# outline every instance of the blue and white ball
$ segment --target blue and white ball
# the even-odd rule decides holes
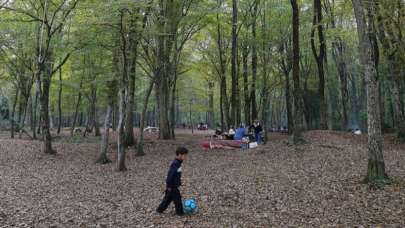
[[[197,204],[195,200],[193,199],[188,199],[183,202],[183,209],[186,214],[190,214],[195,212],[197,209]]]

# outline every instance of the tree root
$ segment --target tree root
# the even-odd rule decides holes
[[[384,178],[374,179],[370,180],[367,176],[360,182],[363,184],[367,184],[369,188],[369,189],[374,190],[383,189],[386,185],[390,185],[394,183],[392,179],[390,179],[385,173],[385,177]]]

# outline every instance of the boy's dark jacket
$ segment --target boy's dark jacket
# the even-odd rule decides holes
[[[169,169],[168,176],[167,174],[166,184],[167,188],[173,188],[171,189],[178,188],[180,185],[181,187],[181,174],[182,172],[181,167],[182,161],[177,159],[175,159],[172,163]]]

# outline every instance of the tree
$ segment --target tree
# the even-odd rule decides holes
[[[119,34],[120,34],[122,61],[123,62],[121,75],[118,79],[119,87],[119,117],[118,124],[117,155],[117,160],[116,167],[117,171],[123,171],[127,170],[125,163],[126,155],[125,134],[124,130],[126,103],[125,101],[126,97],[126,88],[128,81],[128,48],[127,50],[128,40],[127,33],[125,24],[126,16],[129,10],[124,8],[119,10],[120,16],[120,22],[119,27],[120,25]]]
[[[403,58],[404,52],[400,50],[402,45],[401,42],[401,24],[400,26],[401,13],[397,14],[399,20],[390,19],[392,15],[396,15],[396,11],[400,12],[400,9],[396,9],[395,2],[388,3],[376,0],[376,10],[377,14],[376,21],[376,32],[383,48],[383,54],[387,57],[389,78],[392,82],[391,85],[394,104],[393,103],[394,111],[393,115],[395,122],[395,127],[398,141],[404,143],[405,141],[405,113],[401,110],[402,103],[401,91],[403,87],[401,76],[404,72],[401,68],[404,62]],[[399,1],[398,5],[400,8],[401,4]],[[399,31],[394,31],[395,28]]]
[[[297,0],[290,0],[292,8],[292,22],[293,32],[292,37],[293,49],[292,47],[293,55],[292,71],[293,81],[293,87],[294,109],[293,122],[294,126],[292,135],[291,135],[289,140],[290,144],[294,145],[299,144],[304,142],[302,136],[303,128],[302,123],[303,125],[303,105],[302,94],[300,86],[300,65],[299,67],[300,59],[299,36],[299,8]]]
[[[111,163],[111,160],[107,157],[109,137],[110,123],[112,108],[113,99],[112,99],[115,94],[114,93],[114,89],[116,82],[115,80],[110,80],[108,81],[107,82],[107,88],[109,88],[108,93],[108,102],[107,109],[104,122],[104,133],[102,136],[100,151],[98,159],[97,158],[96,163],[103,164]]]
[[[338,31],[333,38],[332,43],[332,56],[337,68],[338,73],[340,82],[340,87],[342,110],[342,117],[341,128],[344,130],[349,127],[349,92],[348,87],[349,73],[347,67],[346,53],[347,45],[343,39],[341,34]],[[339,20],[335,12],[336,4],[334,0],[333,0],[331,4],[327,0],[325,3],[325,7],[330,16],[331,29],[335,30],[338,29],[342,29],[342,20]]]
[[[242,55],[243,75],[243,85],[244,105],[244,111],[245,123],[250,123],[251,121],[251,103],[249,85],[248,70],[248,62],[249,50],[247,42],[245,41],[242,45]]]
[[[238,90],[239,92],[238,80],[239,82],[237,71],[238,44],[237,44],[238,14],[237,0],[232,0],[232,51],[231,72],[232,85],[231,88],[232,88],[231,99],[232,110],[231,117],[231,124],[234,126],[238,125],[237,120],[237,114],[238,110],[237,109],[239,101]]]
[[[79,0],[58,2],[50,0],[45,0],[36,4],[36,7],[28,10],[21,8],[19,2],[13,2],[2,7],[28,18],[30,22],[39,23],[37,37],[36,36],[37,49],[36,58],[37,60],[34,66],[35,72],[34,76],[40,83],[40,91],[41,117],[43,140],[43,145],[42,149],[44,153],[50,154],[54,154],[57,152],[52,149],[52,138],[50,132],[49,101],[49,91],[51,83],[51,78],[66,62],[70,56],[71,52],[67,53],[61,60],[59,63],[55,64],[55,46],[54,39],[59,36],[71,14],[78,4]]]
[[[60,68],[59,71],[59,84],[58,101],[58,125],[57,134],[60,134],[61,130],[62,122],[62,92],[63,88],[62,85],[63,81],[62,76],[62,68]]]
[[[249,123],[251,123],[256,120],[257,120],[258,114],[256,98],[256,92],[257,70],[258,59],[257,52],[257,44],[256,46],[257,38],[257,30],[256,32],[257,20],[259,3],[260,1],[259,0],[255,0],[252,15],[252,43],[251,41],[252,48],[252,54],[251,58],[252,71],[251,92],[250,98],[251,104],[251,119]]]
[[[375,56],[373,40],[373,36],[375,36],[374,18],[375,14],[375,0],[369,0],[366,8],[361,0],[352,0],[355,15],[357,24],[357,28],[359,40],[359,45],[360,49],[359,53],[361,62],[364,67],[364,75],[367,87],[367,106],[368,140],[368,165],[367,174],[365,181],[369,183],[384,182],[388,178],[385,172],[385,167],[382,142],[383,143],[381,128],[380,108],[379,103],[379,81],[377,75]],[[365,11],[368,13],[366,17]]]
[[[225,55],[227,47],[226,41],[224,40],[221,22],[218,12],[216,15],[217,30],[216,31],[217,38],[216,36],[216,43],[218,52],[219,62],[219,67],[218,72],[220,83],[220,103],[221,125],[221,130],[223,131],[225,126],[230,127],[229,102],[227,92],[226,66],[226,57]],[[218,9],[221,8],[223,3],[222,0],[218,0]]]
[[[142,56],[146,63],[150,72],[156,80],[154,86],[156,97],[156,102],[158,110],[159,137],[162,139],[174,139],[175,116],[174,109],[176,101],[175,97],[176,91],[176,84],[178,77],[182,72],[180,70],[181,54],[185,45],[200,28],[199,22],[203,14],[189,15],[191,10],[198,6],[197,1],[191,0],[161,0],[156,3],[158,7],[152,7],[151,15],[152,21],[147,24],[148,33],[143,41],[142,47],[143,51]]]
[[[82,95],[82,91],[83,81],[84,77],[81,77],[80,82],[78,89],[78,93],[77,100],[76,104],[75,109],[73,120],[73,122],[70,131],[70,136],[73,137],[76,125],[79,112],[80,104],[81,106]]]
[[[285,97],[288,127],[288,132],[290,136],[293,132],[294,125],[293,122],[292,104],[293,104],[291,95],[290,74],[290,73],[292,69],[292,64],[290,56],[291,56],[289,48],[291,45],[291,40],[287,41],[288,42],[283,41],[280,45],[279,49],[280,51],[280,58],[279,62],[280,68],[285,77]]]
[[[130,62],[129,76],[128,81],[129,81],[127,91],[128,91],[127,98],[126,114],[125,125],[125,130],[126,146],[133,146],[136,144],[134,135],[133,126],[134,121],[133,116],[133,111],[135,104],[135,84],[137,71],[138,49],[139,43],[143,32],[146,26],[147,20],[149,16],[151,8],[150,5],[152,1],[147,4],[145,11],[141,11],[140,7],[136,7],[136,9],[131,12],[130,17],[129,32],[128,36],[130,37],[129,40]],[[142,26],[138,25],[141,18],[139,14],[144,14],[142,21]]]
[[[151,94],[155,83],[154,82],[152,78],[151,80],[149,83],[149,84],[145,97],[143,101],[142,111],[140,121],[139,137],[137,151],[137,156],[143,156],[144,154],[144,134],[145,118],[148,105],[150,96]]]
[[[322,5],[321,0],[314,0],[313,3],[314,10],[313,21],[313,27],[311,31],[311,43],[312,51],[317,63],[319,80],[319,87],[320,109],[320,128],[324,130],[328,129],[327,119],[328,121],[327,112],[327,105],[325,97],[325,79],[324,66],[326,51],[326,41],[324,37],[324,31],[322,23],[323,23],[322,9]],[[315,40],[315,28],[318,32],[318,39],[320,44],[319,47],[319,55],[316,49]]]
[[[271,89],[269,85],[269,69],[271,53],[270,48],[271,47],[268,43],[268,30],[269,30],[267,22],[268,18],[267,17],[267,6],[265,1],[264,3],[263,12],[261,21],[262,25],[262,36],[261,49],[260,53],[262,65],[261,96],[261,121],[263,128],[264,135],[263,133],[264,142],[262,143],[267,143],[268,137],[268,116],[270,101],[270,97]]]
[[[138,34],[137,29],[138,14],[138,10],[135,12],[131,11],[129,17],[130,17],[129,28],[128,37],[129,35],[128,43],[129,41],[128,48],[130,53],[129,56],[129,61],[128,84],[126,89],[127,91],[126,101],[125,130],[125,146],[131,146],[135,145],[135,140],[133,132],[134,132],[133,119],[133,111],[135,103],[135,90],[136,72],[138,49]]]

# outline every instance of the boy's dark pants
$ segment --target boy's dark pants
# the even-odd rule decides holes
[[[162,213],[165,211],[172,201],[174,202],[176,210],[176,214],[180,215],[184,214],[183,210],[181,194],[178,188],[173,188],[173,189],[165,191],[165,195],[161,203],[157,209],[157,212]]]

